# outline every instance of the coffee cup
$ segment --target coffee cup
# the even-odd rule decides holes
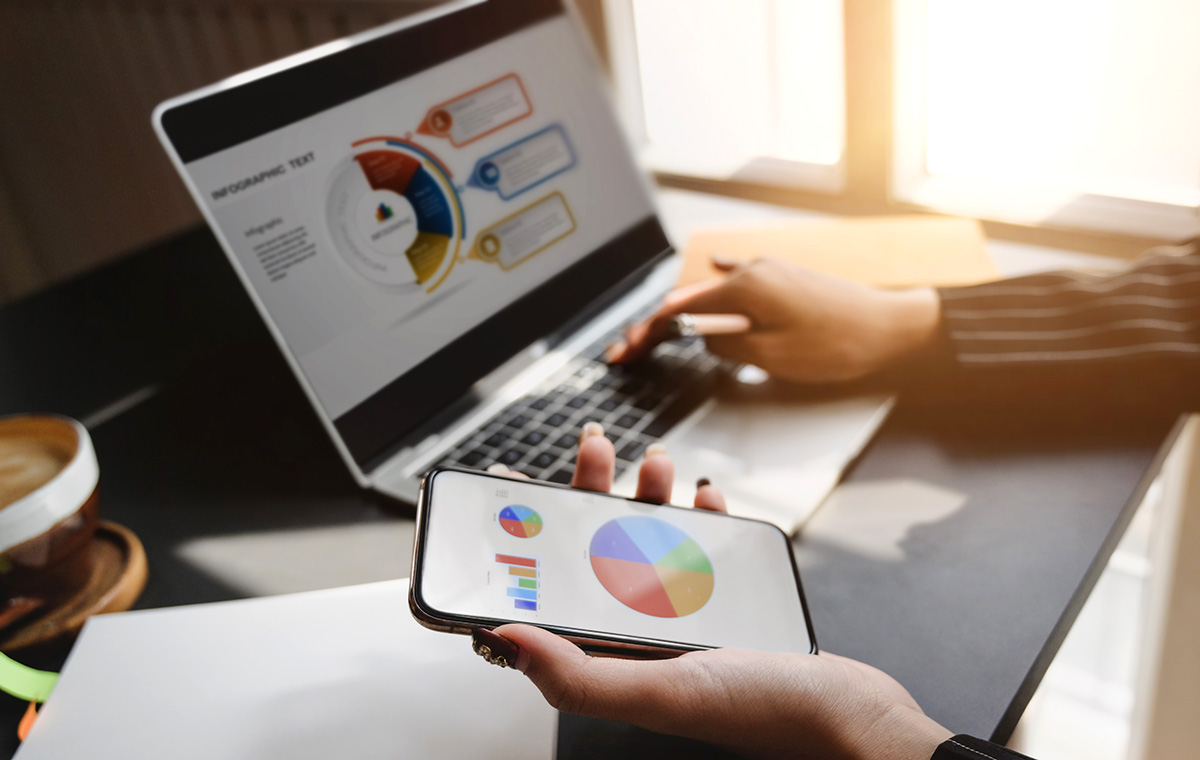
[[[93,571],[92,540],[98,521],[98,492],[99,470],[91,440],[84,426],[69,418],[51,415],[21,415],[0,417],[0,630],[41,608],[51,608],[67,600],[86,585]]]

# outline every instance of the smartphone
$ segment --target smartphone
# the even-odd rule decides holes
[[[592,653],[660,657],[695,650],[730,647],[811,654],[818,651],[789,539],[773,524],[710,511],[655,504],[559,485],[444,467],[429,473],[421,484],[409,602],[413,615],[424,626],[441,631],[469,634],[473,628],[517,622],[538,626],[564,636]]]

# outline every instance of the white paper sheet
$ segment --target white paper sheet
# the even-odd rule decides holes
[[[373,759],[411,757],[497,758],[552,758],[558,715],[520,673],[491,666],[472,653],[468,637],[428,632],[412,620],[407,607],[407,580],[268,598],[101,616],[88,622],[66,665],[61,680],[16,756],[17,760],[84,758],[95,760],[239,760]]]

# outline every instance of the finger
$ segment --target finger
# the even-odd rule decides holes
[[[714,300],[710,298],[714,291],[718,291],[725,282],[724,278],[714,278],[703,282],[679,288],[667,294],[662,307],[648,319],[626,329],[625,339],[614,344],[606,351],[606,358],[609,362],[626,363],[634,361],[650,352],[655,346],[671,337],[669,326],[673,317],[682,312],[709,313],[720,312],[719,304],[730,302],[729,298],[722,298],[718,292]]]
[[[633,325],[626,329],[625,338],[613,344],[606,352],[606,360],[615,363],[627,363],[635,361],[649,353],[656,346],[670,337],[669,323],[674,314],[660,313],[643,322]]]
[[[697,481],[697,489],[694,501],[695,508],[728,513],[728,511],[724,497],[720,490],[713,486],[707,478],[702,478]]]
[[[498,475],[515,479],[529,479],[527,475],[523,473],[511,470],[504,464],[496,463],[487,467],[486,471],[491,474]]]
[[[724,257],[720,255],[711,255],[710,262],[715,270],[725,273],[729,273],[734,271],[748,262],[740,262],[736,260]]]
[[[572,487],[588,490],[606,492],[612,489],[615,470],[615,450],[611,441],[606,438],[602,427],[599,423],[589,422],[583,426],[575,470],[571,483]]]
[[[647,448],[645,458],[639,470],[638,484],[635,498],[667,504],[670,500],[674,478],[674,466],[672,461],[666,453],[666,448],[660,443],[655,443]]]
[[[708,313],[721,311],[715,305],[709,308],[693,297],[663,306],[657,313],[646,320],[627,328],[624,339],[610,346],[606,352],[606,360],[613,363],[627,363],[635,361],[653,350],[658,344],[677,336],[671,329],[671,324],[674,317],[683,312],[700,313]]]
[[[570,642],[547,631],[530,626],[513,624],[499,627],[493,631],[519,646],[515,666],[535,684],[552,707],[570,713],[639,724],[644,726],[667,723],[671,716],[663,713],[689,712],[695,715],[685,696],[679,693],[680,684],[671,675],[677,660],[645,661],[591,657]]]
[[[757,323],[750,311],[760,295],[749,290],[736,272],[733,276],[713,280],[715,286],[698,290],[683,297],[671,300],[668,314],[690,313],[699,314],[742,314],[750,318],[752,322]],[[666,305],[660,313],[667,310]]]
[[[679,287],[672,290],[664,297],[663,304],[664,309],[674,309],[677,304],[685,303],[699,295],[717,288],[724,282],[724,278],[716,277],[693,284]]]

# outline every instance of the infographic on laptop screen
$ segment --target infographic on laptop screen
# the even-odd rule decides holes
[[[441,613],[611,632],[697,645],[749,647],[779,651],[807,652],[811,649],[805,618],[782,534],[765,524],[731,519],[709,513],[639,504],[601,494],[555,489],[518,481],[443,472],[436,475],[427,515],[428,533],[424,544],[420,594],[424,603]]]
[[[575,29],[565,17],[538,24],[367,95],[185,166],[222,234],[330,417],[339,417],[467,331],[652,214],[651,203]]]

